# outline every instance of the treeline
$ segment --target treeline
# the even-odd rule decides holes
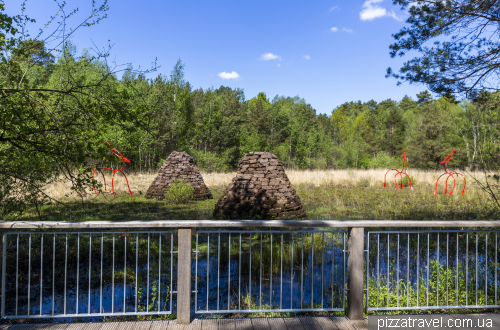
[[[458,102],[452,97],[441,97],[434,100],[428,91],[417,94],[415,100],[407,96],[399,101],[387,100],[380,102],[347,102],[335,108],[330,115],[318,114],[305,100],[298,97],[275,96],[271,101],[263,92],[247,101],[242,90],[225,87],[204,89],[194,89],[183,78],[183,64],[179,61],[175,66],[170,77],[160,76],[152,80],[126,73],[119,84],[131,97],[129,108],[135,108],[143,104],[145,111],[140,115],[148,124],[148,131],[138,126],[132,135],[117,126],[105,136],[134,161],[127,167],[142,171],[156,170],[172,150],[186,151],[195,157],[198,167],[211,171],[224,171],[236,168],[241,157],[250,151],[268,151],[276,154],[286,167],[300,169],[353,168],[378,168],[401,167],[402,150],[406,149],[409,167],[424,169],[436,169],[441,167],[440,163],[453,149],[457,150],[449,166],[463,168],[473,168],[479,164],[477,160],[479,149],[498,143],[498,129],[488,120],[498,109],[489,107],[490,116],[485,116],[486,99]]]
[[[450,166],[462,168],[477,168],[479,153],[498,144],[498,112],[494,94],[484,94],[476,100],[457,102],[451,95],[433,99],[428,91],[417,94],[414,99],[407,96],[398,101],[347,102],[333,109],[331,114],[319,114],[301,97],[275,96],[272,100],[263,93],[247,100],[242,89],[224,88],[194,89],[184,78],[184,65],[179,59],[169,76],[161,75],[151,79],[129,67],[119,80],[102,58],[92,56],[86,51],[77,57],[76,47],[68,43],[58,58],[46,50],[43,42],[26,41],[18,48],[28,50],[13,56],[10,61],[19,63],[19,76],[26,72],[23,83],[29,86],[31,95],[40,95],[40,102],[34,97],[29,101],[50,119],[53,112],[43,112],[44,102],[55,107],[58,120],[52,124],[61,130],[60,135],[48,134],[43,139],[66,139],[75,156],[73,166],[81,159],[91,158],[93,165],[121,167],[121,163],[106,148],[104,141],[108,141],[132,162],[126,166],[128,171],[156,171],[172,150],[185,151],[194,156],[199,168],[209,171],[227,171],[237,168],[239,159],[250,151],[268,151],[274,153],[286,167],[300,169],[353,168],[378,168],[401,167],[402,149],[406,150],[409,167],[424,169],[440,168],[440,163],[452,150],[457,149]],[[58,88],[67,92],[56,93],[49,98],[39,90],[57,90]],[[66,121],[70,122],[71,131],[60,129]],[[85,115],[90,106],[94,110],[90,116]],[[78,99],[79,89],[85,97]],[[8,141],[2,147],[12,146]],[[78,119],[70,120],[76,114]]]

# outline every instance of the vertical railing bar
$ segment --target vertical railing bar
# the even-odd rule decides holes
[[[79,266],[80,260],[79,262],[80,238],[80,233],[78,233],[77,236],[77,274],[76,293],[76,314],[79,314]]]
[[[377,233],[377,308],[379,307],[379,303],[380,281],[380,253],[379,255],[380,249],[380,235],[381,234]]]
[[[88,313],[90,316],[91,312],[90,306],[91,298],[91,243],[91,234],[89,234],[89,277],[88,296]]]
[[[40,258],[41,256],[40,265],[40,311],[39,315],[42,315],[42,311],[43,291],[43,280],[42,282],[43,276],[43,239],[44,235],[42,232],[41,237],[41,247]]]
[[[466,280],[465,278],[466,284],[466,305],[468,305],[468,232],[466,232]]]
[[[259,305],[259,309],[262,310],[262,270],[263,264],[262,257],[260,257],[260,286],[259,284],[260,290],[259,296],[260,300]],[[263,242],[262,233],[261,231],[260,240],[260,256],[262,256],[262,250]],[[251,259],[250,257],[250,261],[251,263]],[[251,247],[251,244],[250,245]],[[251,270],[251,267],[250,268]]]
[[[66,232],[65,237],[65,262],[64,281],[64,315],[66,315],[66,311],[67,305],[66,301],[67,291],[67,259],[68,241],[68,236]]]
[[[18,314],[18,286],[19,288],[18,281],[18,271],[19,251],[19,234],[17,234],[17,239],[16,258],[16,299],[15,316],[19,315]],[[2,297],[4,300],[5,296],[5,292],[2,293]],[[3,276],[3,283],[5,286],[5,276]],[[3,252],[6,256],[6,251],[4,246]],[[4,245],[6,240],[6,235],[4,235]],[[2,308],[4,308],[4,301],[2,304]],[[5,260],[3,263],[4,267],[5,265]],[[4,313],[2,313],[2,316],[4,316]]]
[[[220,233],[218,233],[218,261],[217,281],[217,310],[218,312],[220,308],[219,307],[220,302],[219,301],[220,291],[219,286],[220,288]]]
[[[148,238],[147,257],[147,305],[146,312],[150,313],[149,312],[149,289],[150,279],[149,281],[150,275],[150,234],[148,231]],[[137,277],[138,270],[136,270],[136,275]],[[136,300],[137,298],[137,293],[136,295]],[[137,262],[137,257],[136,260]]]
[[[228,312],[230,309],[230,291],[231,273],[231,233],[229,233],[229,252],[228,269]]]
[[[54,314],[54,310],[55,294],[55,239],[56,235],[54,233],[53,240],[53,268],[52,287],[52,317]],[[16,292],[17,294],[17,291]]]
[[[407,307],[409,307],[409,286],[410,282],[409,281],[409,267],[410,249],[410,234],[407,234],[407,280],[406,284],[407,292]]]
[[[195,266],[195,272],[196,276],[195,281],[195,312],[198,312],[198,305],[197,307],[198,299],[198,255],[199,251],[198,242],[198,232],[196,232],[196,248],[195,253],[196,257]],[[160,283],[161,265],[161,233],[160,236],[160,258],[159,265],[160,269],[159,274],[159,281]],[[160,299],[158,299],[158,312],[160,312],[160,303]]]
[[[342,303],[342,307],[345,308],[346,288],[346,259],[345,252],[343,252],[343,283],[342,296],[343,300]],[[345,251],[346,247],[346,234],[347,233],[343,232],[343,251]]]
[[[437,267],[437,277],[436,298],[436,307],[439,306],[439,272],[440,264],[439,259],[440,261],[439,250],[439,239],[440,237],[438,232],[437,234],[437,257],[436,255],[437,261],[436,263]]]
[[[113,246],[112,247],[112,305],[111,312],[114,313],[114,281],[115,263],[115,233],[113,233],[113,237],[112,242]]]
[[[390,304],[389,297],[389,291],[390,281],[389,268],[390,250],[390,237],[388,232],[387,237],[387,307],[389,307],[389,302]]]
[[[241,236],[241,231],[239,234],[239,263],[238,261],[239,268],[239,272],[238,273],[239,277],[238,284],[239,282],[238,295],[238,310],[241,310],[241,245],[242,241]]]
[[[157,302],[158,312],[162,311],[161,310],[160,304],[161,298],[161,251],[161,239],[162,233],[158,233],[159,239],[159,253],[158,274],[158,298]],[[198,255],[198,232],[196,237],[197,241],[196,256],[196,265],[197,267]],[[197,286],[198,278],[197,276],[196,283],[196,300],[197,298],[197,293],[198,295]],[[198,275],[197,270],[196,268],[196,275]],[[197,299],[196,302],[197,304]]]
[[[283,282],[283,231],[281,234],[281,266],[280,277],[281,275],[280,284],[280,309],[282,309],[282,300]]]
[[[321,308],[325,307],[324,306],[324,231],[322,234],[322,252],[321,261],[322,265],[321,282]]]
[[[478,303],[478,234],[476,231],[476,255],[475,259],[476,267],[476,274],[475,278],[476,282],[475,286],[476,302],[475,304],[477,307]]]
[[[1,309],[1,318],[5,317],[5,309],[6,279],[6,259],[7,253],[6,255],[7,241],[7,234],[2,235],[2,246],[3,244],[2,253],[2,288]],[[16,317],[17,315],[17,264],[16,266]],[[19,235],[16,236],[19,237]]]
[[[429,284],[430,280],[429,276],[430,264],[429,254],[430,240],[430,234],[428,231],[427,249],[427,278],[426,282],[427,288],[427,308],[429,305]]]
[[[369,307],[369,263],[370,259],[368,258],[370,257],[369,250],[370,252],[369,245],[370,240],[369,237],[369,233],[370,232],[366,233],[366,244],[367,242],[366,249],[366,297],[366,309],[370,308]],[[333,290],[332,292],[332,310],[333,308]],[[332,255],[332,259],[334,256],[334,250],[333,248]],[[333,232],[332,234],[332,239],[333,237]]]
[[[123,291],[124,289],[123,296],[123,312],[125,315],[126,311],[126,269],[127,245],[127,235],[124,235],[124,286]]]
[[[447,306],[449,306],[449,232],[447,232],[447,248],[446,257],[447,255],[446,263],[446,267],[447,280],[446,278],[447,284],[447,296],[446,294],[447,300]]]
[[[459,290],[458,283],[458,262],[459,244],[459,234],[457,231],[456,238],[456,288],[455,286],[456,292],[456,304],[458,307],[458,294]]]
[[[30,292],[31,268],[31,234],[29,234],[29,245],[28,252],[29,256],[28,267],[28,298],[27,302],[28,306],[27,313],[28,317],[30,314]]]
[[[135,279],[135,293],[134,310],[136,314],[137,312],[138,298],[138,233],[136,233],[136,242],[135,246],[136,258]],[[147,282],[149,279],[149,255],[148,258],[148,265]],[[148,251],[149,249],[149,243],[148,245]],[[149,289],[149,284],[147,288]],[[146,305],[148,306],[148,301]],[[148,235],[149,237],[149,232]],[[148,291],[147,294],[148,296]]]
[[[102,299],[102,287],[103,269],[103,234],[105,233],[101,233],[101,268],[100,285],[100,310],[101,314],[103,310]]]
[[[399,249],[400,235],[398,232],[397,239],[397,283],[397,306],[399,309]]]
[[[174,239],[173,232],[170,233],[171,247],[171,257],[170,262],[171,260],[171,264],[170,271],[171,269],[170,285],[170,289],[171,293],[173,290],[173,259],[174,261],[173,254],[173,249]],[[173,310],[173,303],[172,292],[170,295],[170,311],[172,314]],[[209,292],[208,282],[207,284],[207,298],[208,296],[208,290]],[[208,298],[207,300],[207,309],[208,307]],[[207,267],[208,265],[208,260],[207,262]]]
[[[332,233],[332,310],[334,307],[334,295],[335,285],[334,281],[335,277],[335,237],[334,239],[335,233]]]
[[[208,312],[209,308],[209,295],[210,289],[209,280],[210,258],[209,260],[210,242],[210,235],[208,232],[207,237],[207,290],[207,298],[206,309]]]
[[[252,295],[251,286],[251,272],[252,266],[251,268],[252,252],[252,235],[250,232],[249,237],[249,308],[248,308],[250,311],[251,307],[251,299]],[[262,258],[260,258],[261,270],[261,280],[262,278]],[[261,256],[262,254],[262,233],[261,235]]]
[[[420,233],[417,233],[417,287],[416,285],[417,293],[417,307],[419,307],[419,279],[420,275],[419,254],[419,243]]]
[[[485,305],[488,305],[488,281],[487,283],[488,277],[488,253],[487,255],[488,247],[488,233],[486,233],[485,252]]]
[[[273,233],[271,233],[270,241],[271,245],[271,255],[270,266],[271,264],[270,273],[270,308],[268,309],[272,310],[273,295],[272,294],[272,274],[273,268],[272,270],[273,262]]]
[[[294,260],[293,256],[294,238],[294,234],[292,231],[291,236],[292,240],[291,247],[291,284],[290,295],[291,299],[290,300],[291,304],[290,308],[293,309],[293,287],[294,269]]]
[[[303,295],[304,297],[303,290],[303,283],[304,279],[303,272],[304,266],[303,268],[304,256],[304,232],[302,232],[302,238],[301,261],[302,265],[301,263],[301,309],[303,309]]]
[[[314,231],[310,234],[312,235],[311,258],[311,309],[315,308],[314,307],[313,303],[314,291]]]

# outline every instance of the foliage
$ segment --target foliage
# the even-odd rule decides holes
[[[394,73],[390,67],[387,71],[387,75],[397,78],[399,82],[406,81],[413,83],[423,83],[432,91],[440,94],[465,93],[472,97],[482,90],[497,91],[500,62],[497,56],[500,49],[500,41],[498,31],[498,13],[500,6],[498,2],[494,1],[451,0],[447,1],[433,0],[393,0],[394,4],[399,5],[410,14],[406,21],[407,25],[393,36],[396,42],[390,46],[391,52],[391,57],[403,56],[412,51],[417,51],[421,55],[406,62],[398,73]]]
[[[194,188],[187,182],[183,180],[175,179],[170,184],[167,191],[164,194],[166,204],[174,205],[177,204],[185,204],[190,201],[193,197],[194,193]]]

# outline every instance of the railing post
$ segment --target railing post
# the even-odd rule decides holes
[[[348,287],[347,302],[347,315],[350,320],[363,320],[364,318],[363,310],[364,266],[364,228],[348,228],[348,248],[349,252],[348,257],[347,282]]]
[[[191,298],[191,265],[192,243],[192,228],[183,228],[178,230],[178,270],[177,293],[177,324],[190,324]]]

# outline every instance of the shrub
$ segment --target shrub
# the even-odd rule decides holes
[[[185,204],[193,198],[194,192],[194,188],[190,184],[183,180],[183,181],[176,179],[170,184],[168,190],[164,193],[165,199],[165,204]]]
[[[408,178],[405,174],[403,177],[403,186],[405,187],[409,187],[410,185],[410,183]],[[413,176],[410,176],[412,186],[415,186],[417,181]]]

